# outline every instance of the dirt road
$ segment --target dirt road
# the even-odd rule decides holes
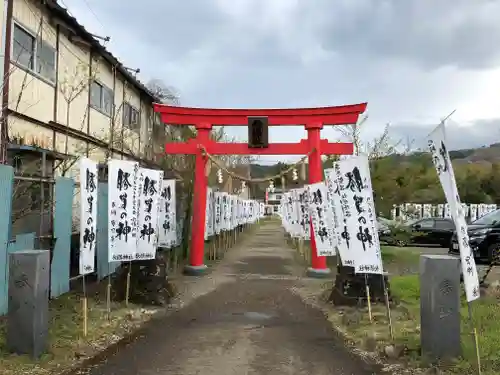
[[[161,374],[184,375],[279,375],[361,375],[378,374],[378,370],[350,354],[333,331],[321,312],[307,305],[290,289],[307,280],[300,277],[304,269],[294,264],[294,251],[286,247],[282,231],[277,223],[270,222],[263,225],[238,248],[230,251],[223,262],[208,275],[193,279],[186,287],[186,294],[182,297],[186,302],[185,306],[169,316],[152,323],[141,337],[121,350],[106,362],[90,369],[90,375],[146,375]]]

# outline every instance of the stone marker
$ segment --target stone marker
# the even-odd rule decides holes
[[[25,250],[12,253],[9,257],[9,277],[8,294],[9,298],[7,322],[7,346],[10,351],[19,354],[27,354],[35,358],[44,353],[47,347],[49,314],[48,307],[49,296],[50,252],[46,250]]]
[[[460,318],[460,263],[458,258],[445,255],[420,255],[420,284],[421,344],[422,356],[431,361],[456,358],[461,355]]]

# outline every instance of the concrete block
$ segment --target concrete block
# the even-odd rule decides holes
[[[456,358],[461,355],[460,319],[460,266],[459,259],[446,255],[421,255],[420,263],[421,340],[422,356],[430,361],[435,361]]]
[[[7,346],[10,351],[19,354],[27,354],[36,359],[46,351],[48,339],[49,310],[50,268],[50,252],[46,250],[22,250],[9,255],[9,280],[8,293],[9,297],[7,323]]]

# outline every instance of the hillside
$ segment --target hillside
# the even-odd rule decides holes
[[[371,162],[371,172],[377,208],[385,212],[389,210],[393,205],[407,202],[420,203],[442,203],[444,198],[440,184],[430,158],[429,152],[415,152],[407,155],[393,154]],[[462,201],[469,203],[495,203],[500,204],[500,143],[496,143],[481,148],[454,150],[449,153],[455,167],[455,176]],[[269,166],[254,164],[250,166],[252,178],[260,178],[275,175],[287,167],[283,164]],[[263,198],[269,183],[254,184],[253,194],[257,198]],[[302,182],[292,180],[290,173],[285,180],[286,187],[299,187]],[[278,178],[274,183],[277,188],[281,187],[281,182]]]
[[[500,143],[495,143],[488,146],[484,146],[480,148],[453,150],[449,152],[451,160],[457,163],[469,163],[492,164],[500,162]],[[273,165],[261,165],[257,163],[251,165],[251,175],[255,178],[261,178],[277,174],[288,165],[281,163]],[[429,154],[426,152],[417,151],[408,155],[395,154],[387,156],[384,158],[395,162],[396,163],[411,164],[416,162],[419,163],[429,158]]]

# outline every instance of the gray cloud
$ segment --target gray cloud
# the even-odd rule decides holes
[[[227,21],[227,17],[217,10],[210,1],[164,1],[148,0],[136,1],[111,0],[93,3],[92,7],[97,9],[99,16],[104,22],[108,29],[116,28],[124,31],[126,36],[131,36],[135,39],[140,40],[152,50],[159,50],[166,55],[169,60],[181,57],[189,52],[201,47],[205,42],[219,35]],[[114,34],[113,39],[125,39],[122,34]]]
[[[500,12],[500,1],[442,0],[438,1],[428,0],[383,0],[379,1],[367,0],[352,0],[334,1],[322,0],[323,8],[319,17],[317,8],[313,11],[314,18],[320,20],[318,34],[326,48],[351,54],[358,57],[401,58],[413,63],[417,63],[428,69],[433,69],[445,65],[452,65],[462,68],[471,68],[480,69],[496,65],[500,58],[500,51],[497,47],[500,43],[500,24],[497,19]]]
[[[476,148],[484,146],[488,146],[493,143],[497,143],[500,139],[500,118],[496,119],[478,120],[470,124],[460,124],[452,121],[446,122],[446,131],[447,141],[450,149],[454,150],[470,148]],[[392,140],[401,140],[406,143],[408,141],[414,141],[413,146],[417,148],[426,148],[426,136],[435,128],[437,124],[406,124],[396,124],[390,128],[390,132]]]
[[[129,66],[141,68],[141,79],[160,78],[180,92],[182,104],[209,107],[299,107],[337,105],[367,101],[370,117],[364,137],[370,139],[380,133],[385,123],[392,122],[394,137],[422,138],[442,116],[456,107],[458,116],[466,112],[467,121],[482,117],[487,109],[489,117],[500,117],[496,103],[481,99],[494,96],[494,88],[500,86],[500,74],[489,75],[490,71],[500,65],[500,23],[496,19],[500,13],[500,1],[440,0],[195,0],[174,1],[87,0],[99,21],[80,0],[65,0],[73,14],[93,31],[112,37],[109,48]],[[450,124],[451,148],[487,144],[487,137],[483,133],[484,121],[498,124],[499,120],[478,120],[466,127],[458,127]],[[304,137],[304,131],[299,128],[273,129],[272,140],[291,142]],[[327,128],[323,132],[325,138],[336,140],[339,133]],[[244,140],[245,131],[230,129],[230,133]]]

